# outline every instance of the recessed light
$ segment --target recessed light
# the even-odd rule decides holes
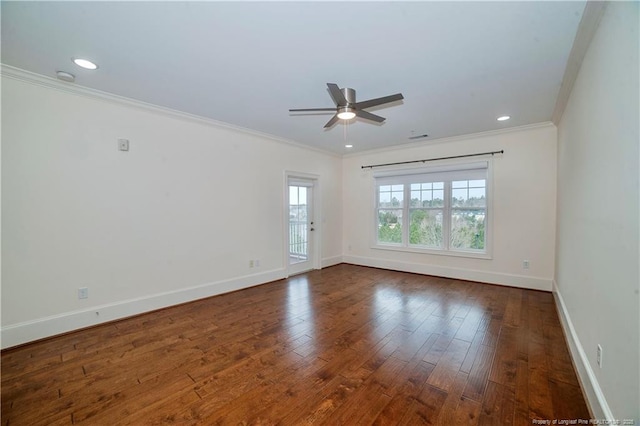
[[[346,143],[345,148],[353,148],[353,145],[351,144],[347,144]]]
[[[497,118],[497,121],[505,121],[510,119],[511,117],[508,115],[503,115],[505,116],[501,116]]]
[[[98,65],[86,59],[78,58],[72,58],[73,62],[77,65],[83,68],[91,70],[94,70],[98,68]]]

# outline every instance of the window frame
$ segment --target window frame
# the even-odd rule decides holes
[[[374,173],[373,206],[372,249],[461,257],[485,259],[492,259],[493,221],[493,174],[492,159],[472,163],[462,162],[441,164],[430,167],[412,168],[404,168]],[[485,170],[485,217],[485,245],[484,251],[454,248],[450,247],[450,241],[452,221],[452,211],[474,208],[454,207],[452,201],[452,182],[464,180],[479,180],[473,178],[474,172],[480,168]],[[402,238],[401,243],[379,243],[378,238],[378,230],[379,224],[378,213],[381,208],[378,207],[380,186],[393,185],[403,184],[404,190],[404,199],[401,207],[394,209],[402,211]],[[410,244],[410,215],[412,210],[443,210],[443,222],[442,248],[419,246]],[[444,182],[444,204],[442,208],[433,208],[411,207],[411,183]],[[430,176],[428,181],[422,181],[426,176]],[[485,164],[481,168],[478,164]]]

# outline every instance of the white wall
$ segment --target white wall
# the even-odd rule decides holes
[[[57,90],[64,83],[23,81],[2,76],[2,259],[2,345],[6,347],[67,330],[284,277],[286,271],[283,256],[283,200],[285,170],[320,175],[323,222],[320,227],[324,265],[340,261],[342,228],[341,205],[341,159],[243,131],[218,126],[148,108]],[[117,138],[130,139],[130,152],[117,151]],[[89,300],[78,300],[77,288],[89,287]],[[260,268],[249,268],[249,259],[260,259]]]
[[[640,420],[640,364],[639,243],[639,66],[638,2],[613,2],[608,4],[598,29],[587,52],[559,126],[558,175],[558,221],[556,275],[557,292],[577,367],[596,417]],[[596,348],[599,343],[603,348],[603,366],[599,368],[596,362]]]
[[[556,174],[556,127],[550,124],[507,131],[474,135],[437,141],[431,144],[409,145],[400,148],[348,156],[343,162],[344,260],[351,263],[429,274],[523,287],[550,291],[554,269]],[[493,259],[478,259],[391,251],[372,248],[374,232],[374,179],[371,171],[360,169],[364,165],[433,158],[491,151],[506,151],[493,160],[493,222],[500,225],[493,228]],[[524,271],[522,263],[525,259],[530,261],[530,269]]]

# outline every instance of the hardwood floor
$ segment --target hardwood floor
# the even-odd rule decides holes
[[[526,290],[367,268],[344,264],[268,284],[167,309],[38,342],[2,352],[1,416],[3,425],[122,424],[346,424],[531,425],[533,419],[590,419],[589,413],[575,375],[551,294]]]

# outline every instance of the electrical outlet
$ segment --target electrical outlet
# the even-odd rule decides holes
[[[127,139],[118,139],[118,149],[121,151],[129,151],[129,140]]]
[[[599,368],[602,368],[602,348],[600,344],[598,344],[597,347],[597,364]]]
[[[529,260],[523,260],[522,265],[523,265],[523,269],[529,269],[530,265],[530,264]]]
[[[78,288],[78,299],[87,299],[88,297],[88,288],[86,287],[81,287],[83,288]]]
[[[254,266],[254,260],[249,260],[249,268],[253,268]]]
[[[257,267],[260,267],[260,260],[258,259],[256,259],[254,264],[256,268]]]

